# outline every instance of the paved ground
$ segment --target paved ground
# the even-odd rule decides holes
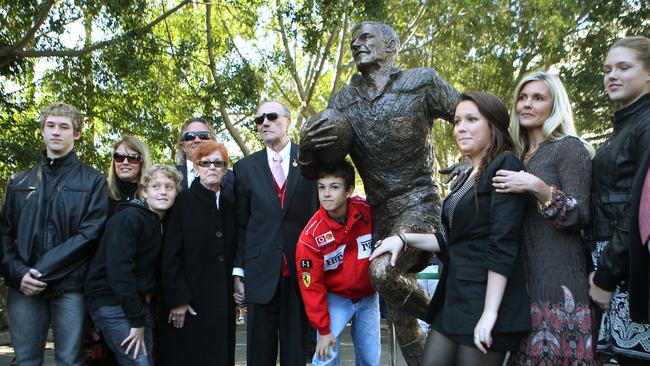
[[[354,351],[350,335],[349,328],[344,333],[341,345],[342,350],[341,357],[341,366],[354,366]],[[7,331],[0,333],[0,366],[9,366],[13,357],[13,350],[11,347],[11,340]],[[236,360],[236,366],[246,366],[245,355],[246,346],[245,342],[246,338],[245,327],[237,327]],[[389,345],[388,336],[389,332],[384,320],[382,320],[382,347],[381,366],[390,365]],[[49,340],[46,346],[46,357],[43,366],[52,366],[56,365],[54,360],[53,343]],[[406,365],[398,348],[397,350],[395,366],[404,366]],[[604,366],[617,366],[617,365],[605,362]]]
[[[0,366],[9,366],[13,357],[13,350],[9,333],[5,331],[0,333]],[[341,366],[350,366],[354,365],[354,352],[349,329],[345,330],[341,344],[342,351],[341,356]],[[237,328],[236,359],[236,365],[245,365],[245,354],[246,346],[245,342],[246,338],[245,327],[241,326]],[[382,321],[382,355],[381,359],[382,365],[389,365],[388,329],[384,321]],[[43,366],[52,366],[56,365],[54,360],[53,343],[49,340],[46,346],[46,357]],[[396,365],[401,366],[406,365],[398,349],[398,359]]]

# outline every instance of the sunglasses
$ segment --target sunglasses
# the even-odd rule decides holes
[[[258,125],[263,124],[265,118],[269,120],[269,121],[273,121],[277,119],[279,117],[278,113],[272,112],[270,113],[264,113],[261,115],[254,118],[254,122]]]
[[[204,168],[208,168],[212,165],[213,165],[217,168],[222,168],[226,166],[226,162],[222,160],[216,160],[212,161],[208,160],[200,160],[198,163],[199,166]]]
[[[118,152],[114,152],[113,155],[113,160],[117,163],[123,163],[125,159],[131,164],[138,164],[142,162],[142,156],[139,154],[125,154]]]
[[[182,135],[182,139],[185,143],[186,142],[194,141],[197,137],[201,140],[209,140],[211,136],[209,132],[207,131],[187,131],[189,132],[184,132]]]

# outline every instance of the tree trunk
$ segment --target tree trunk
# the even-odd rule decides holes
[[[206,27],[207,47],[210,71],[214,84],[218,83],[219,77],[216,67],[214,54],[212,33],[211,14],[211,3],[207,0],[205,1],[206,8]],[[226,109],[223,101],[217,99],[217,107],[219,110],[226,128],[242,152],[244,156],[248,156],[250,153],[239,133],[234,126]]]
[[[93,107],[94,107],[94,89],[93,72],[92,53],[87,53],[83,59],[84,76],[85,122],[85,129],[86,147],[83,155],[86,161],[90,161],[94,155],[95,135],[95,119]],[[84,24],[85,36],[84,47],[89,47],[92,43],[92,34],[93,14],[91,8],[84,8]]]

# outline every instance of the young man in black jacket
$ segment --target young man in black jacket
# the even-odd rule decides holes
[[[135,365],[148,366],[153,365],[151,354],[153,343],[151,313],[148,305],[158,288],[158,271],[162,246],[162,220],[166,212],[174,203],[182,177],[174,167],[166,165],[155,165],[143,174],[140,182],[141,196],[144,202],[137,199],[119,204],[115,215],[107,222],[106,230],[89,270],[85,286],[85,294],[91,316],[95,324],[102,332],[107,344],[115,355],[120,365]]]
[[[55,103],[46,107],[39,122],[39,127],[46,147],[43,160],[35,166],[12,176],[7,184],[6,197],[0,209],[0,272],[8,286],[7,305],[11,334],[17,365],[42,365],[48,327],[52,324],[57,364],[82,365],[81,347],[85,309],[82,291],[84,278],[97,242],[102,233],[108,210],[108,195],[106,181],[102,174],[80,162],[74,150],[74,144],[81,136],[83,117],[75,107],[62,103]]]

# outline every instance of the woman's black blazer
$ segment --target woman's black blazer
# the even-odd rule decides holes
[[[430,321],[442,310],[442,329],[449,334],[472,334],[484,308],[488,271],[498,272],[508,278],[506,287],[493,332],[498,333],[520,332],[529,330],[531,325],[530,314],[530,306],[525,285],[524,273],[519,253],[522,244],[521,229],[525,214],[526,198],[525,194],[512,194],[496,193],[492,185],[492,178],[499,169],[518,171],[526,169],[521,161],[508,151],[497,155],[485,169],[478,184],[462,197],[455,209],[452,221],[453,226],[449,227],[448,221],[444,215],[442,220],[449,234],[446,243],[440,234],[436,234],[442,250],[440,257],[443,261],[443,274],[430,305],[429,316]]]

